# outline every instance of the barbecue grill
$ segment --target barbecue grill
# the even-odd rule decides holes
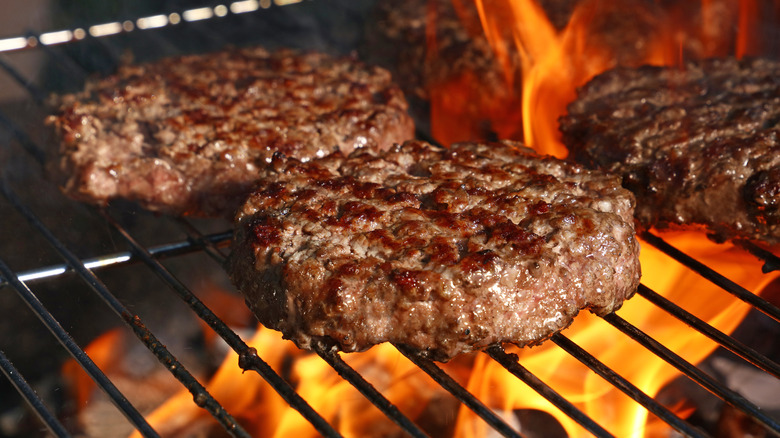
[[[232,436],[250,435],[207,389],[141,313],[177,307],[199,318],[240,356],[236,366],[259,375],[323,436],[340,436],[338,430],[297,393],[294,386],[265,362],[267,352],[255,350],[194,293],[188,265],[204,266],[210,274],[225,277],[221,270],[232,233],[228,222],[160,217],[120,203],[99,210],[64,199],[44,177],[45,156],[50,142],[41,126],[47,93],[79,88],[89,73],[112,71],[128,53],[137,61],[173,54],[211,50],[231,44],[263,43],[344,52],[357,48],[370,2],[357,7],[346,1],[317,2],[240,0],[236,2],[185,7],[179,2],[162,2],[147,13],[99,22],[79,23],[49,31],[0,37],[0,69],[25,92],[22,101],[3,107],[0,116],[3,168],[0,199],[4,243],[0,243],[0,295],[6,316],[0,343],[0,366],[7,379],[0,388],[0,417],[7,418],[23,406],[35,415],[33,430],[45,428],[57,437],[73,434],[54,398],[42,392],[42,382],[60,369],[40,362],[60,363],[63,356],[72,357],[105,393],[132,426],[145,436],[158,436],[158,432],[83,350],[86,340],[111,325],[124,325],[192,395],[193,403],[205,410]],[[620,316],[620,311],[602,318],[628,342],[637,342],[695,382],[769,431],[780,434],[780,419],[674,352]],[[733,353],[733,358],[780,380],[779,351],[764,352],[758,338],[743,340],[723,333],[643,284],[637,294],[648,301]],[[709,436],[708,432],[650,396],[574,342],[565,332],[554,335],[550,341],[682,435]],[[643,245],[658,248],[672,263],[684,265],[755,309],[747,317],[767,319],[777,332],[780,308],[669,244],[660,234],[644,233]],[[612,436],[598,418],[592,418],[524,367],[521,359],[496,345],[482,352],[595,436]],[[400,345],[395,347],[501,436],[522,436],[527,432],[488,407],[437,364]],[[338,354],[320,346],[315,353],[408,435],[427,436],[431,431],[414,422]],[[779,256],[748,242],[739,243],[744,251],[763,261],[763,276],[780,269]],[[17,55],[38,53],[47,69],[35,77],[20,72]],[[26,344],[32,353],[20,353]]]

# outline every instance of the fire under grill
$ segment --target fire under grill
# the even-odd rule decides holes
[[[85,351],[86,340],[95,337],[94,331],[117,325],[133,335],[191,395],[192,403],[208,413],[230,436],[252,436],[240,421],[189,367],[167,332],[161,335],[144,314],[148,311],[153,319],[179,308],[200,320],[238,355],[237,368],[259,375],[322,436],[341,436],[340,432],[302,397],[285,373],[274,370],[265,359],[271,352],[253,348],[222,314],[200,298],[198,283],[188,276],[194,271],[221,272],[232,233],[226,222],[156,216],[119,203],[101,210],[65,200],[43,176],[47,137],[41,133],[46,94],[79,86],[90,73],[111,71],[130,52],[138,59],[257,42],[321,49],[349,50],[370,7],[342,4],[344,12],[329,20],[316,21],[336,6],[317,1],[289,5],[243,0],[228,4],[180,8],[166,3],[162,12],[125,20],[82,24],[55,32],[0,39],[0,68],[25,94],[21,101],[1,108],[3,166],[1,206],[5,243],[0,244],[0,290],[6,316],[0,348],[0,365],[8,381],[0,389],[0,426],[20,434],[21,411],[36,414],[28,431],[41,431],[43,427],[56,436],[78,435],[63,411],[62,394],[39,383],[58,373],[65,357],[77,363],[123,416],[142,436],[156,436],[160,433]],[[663,234],[645,233],[642,237],[643,248],[655,248],[669,265],[682,266],[752,308],[742,326],[759,320],[758,335],[737,336],[725,333],[695,315],[696,308],[686,309],[643,284],[634,300],[644,300],[720,346],[721,354],[776,386],[780,381],[777,343],[780,288],[776,281],[767,288],[766,299],[669,243]],[[713,374],[711,367],[685,360],[685,351],[674,351],[618,312],[602,318],[627,343],[636,343],[722,402],[767,436],[780,434],[780,416],[725,379]],[[648,393],[562,331],[549,341],[670,428],[685,436],[725,436],[722,423],[714,433],[678,408]],[[398,344],[398,351],[485,423],[491,436],[551,436],[555,434],[533,435],[533,429],[475,394],[445,368]],[[594,436],[613,436],[601,417],[587,414],[565,395],[526,368],[521,357],[496,345],[482,353]],[[345,361],[345,357],[322,346],[314,352],[404,433],[413,436],[435,436],[437,431],[407,415],[383,394],[383,388]],[[767,276],[780,269],[780,257],[747,242],[739,242],[739,251],[761,261],[755,276]],[[35,78],[24,74],[16,62],[20,55],[39,54],[46,69]],[[23,345],[39,343],[45,346],[25,352]],[[138,289],[146,291],[138,297],[131,296]]]

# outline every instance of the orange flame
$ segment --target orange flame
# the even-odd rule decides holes
[[[597,74],[615,66],[619,61],[626,64],[672,64],[680,59],[679,45],[675,43],[674,32],[662,21],[651,16],[646,20],[635,20],[637,29],[629,29],[616,20],[631,9],[637,7],[632,13],[643,13],[637,2],[627,5],[623,2],[583,1],[573,12],[566,27],[559,32],[548,19],[545,11],[535,0],[501,0],[486,2],[475,0],[487,38],[499,59],[509,56],[506,45],[514,46],[521,59],[522,95],[522,106],[514,110],[522,113],[524,139],[525,143],[543,153],[564,157],[568,150],[560,143],[557,119],[565,113],[566,105],[576,97],[576,89]],[[648,40],[646,35],[628,35],[637,39],[629,50],[621,45],[627,43],[625,33],[646,30],[657,38]],[[511,41],[494,29],[511,29]],[[505,71],[507,77],[518,73]],[[502,66],[508,66],[507,62],[500,61]],[[624,20],[632,17],[626,14]]]
[[[556,120],[565,113],[567,104],[575,98],[577,89],[598,74],[617,65],[680,65],[683,60],[733,54],[738,57],[761,54],[764,50],[777,50],[770,46],[772,39],[764,30],[762,15],[778,16],[777,5],[770,12],[756,0],[702,0],[698,2],[679,2],[663,9],[656,2],[579,0],[565,27],[559,30],[548,19],[545,9],[535,0],[452,0],[457,11],[468,9],[471,1],[485,32],[482,36],[492,47],[497,67],[503,71],[504,82],[500,92],[492,79],[485,79],[483,71],[465,71],[431,85],[431,134],[444,145],[457,141],[486,139],[492,135],[501,138],[521,139],[540,152],[562,157],[568,154],[561,142]],[[437,45],[434,32],[428,31],[428,63],[444,62],[436,56]],[[469,19],[464,19],[464,27],[470,30],[473,26]],[[522,87],[515,86],[519,77]],[[469,14],[459,13],[462,18]]]
[[[436,29],[439,11],[436,2],[431,2],[427,10],[426,43],[426,63],[433,79],[427,84],[430,103],[431,136],[443,144],[450,144],[459,141],[476,140],[494,137],[503,138],[517,138],[522,135],[522,120],[520,112],[508,110],[520,106],[519,82],[514,75],[516,61],[508,52],[497,58],[504,69],[496,69],[492,64],[493,58],[488,59],[491,48],[486,44],[477,44],[467,49],[469,53],[463,56],[475,61],[467,65],[447,55],[440,55],[440,51],[452,51],[452,47],[440,50]],[[482,31],[478,16],[461,0],[454,0],[457,16],[461,21],[466,33],[476,38]]]
[[[520,363],[616,436],[646,436],[644,427],[648,420],[648,411],[630,399],[612,385],[591,372],[574,358],[549,342],[537,348],[510,350],[520,356]],[[643,284],[727,334],[732,332],[743,319],[750,307],[678,263],[670,263],[669,258],[645,243],[642,248]],[[580,314],[564,334],[649,395],[654,396],[662,386],[679,374],[676,369],[592,314]],[[506,410],[525,408],[541,409],[554,415],[572,437],[588,435],[579,425],[488,358],[479,356],[468,388],[480,398]],[[690,362],[695,364],[711,353],[717,345],[640,296],[627,301],[617,314]],[[711,267],[749,290],[762,290],[776,275],[759,276],[760,264],[731,245],[716,245],[697,233],[669,233],[664,236],[666,240],[681,250],[695,254],[698,260]],[[485,436],[485,425],[463,409],[459,418],[459,436]]]
[[[303,352],[275,331],[260,326],[249,343],[272,368],[295,386],[298,393],[322,416],[341,433],[347,436],[384,436],[398,431],[398,427],[365,398],[350,384],[344,380],[319,356]],[[205,387],[253,436],[284,437],[315,437],[319,435],[312,425],[290,406],[256,373],[242,371],[238,366],[238,355],[232,351]],[[428,408],[434,410],[437,416],[454,425],[455,405],[452,399],[422,371],[390,345],[379,345],[364,353],[344,356],[345,361],[373,385],[402,412],[411,418],[420,418]],[[216,421],[194,403],[189,392],[182,390],[155,411],[147,420],[164,436],[181,436],[192,429],[193,424],[214,425]],[[463,365],[468,356],[444,365],[453,376],[466,376]],[[136,433],[131,437],[141,437]]]
[[[301,351],[275,331],[260,326],[248,342],[277,373],[288,381],[305,400],[337,430],[346,436],[378,436],[398,433],[398,427],[316,355]],[[470,437],[487,435],[489,427],[389,344],[382,344],[364,353],[342,355],[345,361],[373,385],[402,412],[434,436]],[[521,364],[616,436],[668,436],[668,425],[652,418],[650,413],[550,341],[537,348],[507,348],[519,356]],[[219,368],[208,380],[205,388],[253,436],[282,437],[286,436],[315,437],[319,435],[312,425],[282,399],[257,373],[240,370],[237,353],[230,351]],[[645,243],[641,256],[645,285],[724,332],[732,332],[749,310],[748,306]],[[679,373],[672,366],[632,341],[600,318],[586,312],[579,315],[563,334],[651,396]],[[589,436],[579,425],[484,354],[461,356],[440,366],[490,408],[510,418],[513,410],[536,409],[549,413],[563,426],[570,437]],[[693,364],[708,356],[717,345],[641,297],[634,297],[617,314]],[[760,262],[729,244],[715,244],[697,233],[667,233],[663,238],[684,252],[695,253],[697,259],[749,290],[761,290],[780,274],[760,275]],[[196,404],[188,391],[181,389],[146,417],[150,424],[163,436],[188,436],[194,431],[220,430],[215,420]],[[123,359],[124,347],[118,331],[109,331],[88,346],[86,351],[109,376]],[[76,392],[80,406],[88,406],[95,389],[73,364],[68,364],[66,374],[83,383]],[[690,406],[669,407],[683,417],[690,414]]]
[[[650,2],[582,0],[560,31],[548,21],[544,9],[532,0],[474,0],[481,25],[503,71],[506,94],[485,93],[479,72],[468,72],[434,85],[431,92],[432,134],[442,143],[479,138],[489,133],[504,138],[521,138],[541,152],[563,157],[567,154],[558,137],[557,120],[574,97],[576,88],[597,74],[617,64],[678,64],[686,58],[760,53],[761,38],[747,34],[761,14],[755,1],[706,0],[678,3],[672,10],[660,10]],[[318,356],[302,352],[275,332],[260,326],[249,343],[330,424],[345,436],[377,436],[398,430],[393,424]],[[364,353],[342,356],[406,415],[435,436],[486,436],[489,427],[469,410],[459,406],[449,394],[390,345],[379,345]],[[519,356],[521,364],[617,437],[668,436],[668,425],[654,420],[646,410],[550,341],[536,348],[508,348]],[[258,375],[240,370],[236,353],[231,352],[205,387],[250,433],[259,436],[317,436],[317,432]],[[750,307],[645,243],[641,255],[643,284],[727,334],[733,331]],[[652,397],[679,372],[597,316],[585,312],[563,334]],[[571,437],[588,435],[578,424],[482,353],[457,358],[441,367],[489,407],[508,416],[517,409],[538,409],[553,415]],[[693,364],[703,360],[717,345],[641,297],[630,299],[617,314]],[[663,239],[751,291],[761,291],[780,274],[761,275],[760,262],[730,244],[714,244],[699,233],[664,233]],[[163,403],[147,420],[164,436],[180,436],[196,428],[215,427],[215,420],[193,402],[191,394],[183,390]],[[628,47],[622,34],[609,31],[615,22],[639,35]],[[691,407],[684,405],[669,407],[682,417],[689,416]],[[461,17],[470,0],[452,0]],[[649,19],[635,12],[639,4],[646,6]],[[429,49],[436,50],[435,34],[429,33]],[[515,81],[521,81],[522,92],[514,94]],[[435,14],[428,14],[429,23],[435,23]],[[473,121],[487,119],[489,127]]]
[[[117,363],[122,360],[125,354],[124,344],[122,340],[123,333],[118,329],[113,329],[104,333],[90,343],[86,351],[87,355],[102,369],[114,369],[118,368]],[[79,366],[75,359],[67,362],[63,365],[62,372],[65,381],[70,388],[70,392],[77,406],[85,406],[95,390],[96,385],[84,371]]]
[[[737,57],[758,53],[760,37],[754,31],[760,15],[756,1],[703,1],[694,12],[701,15],[693,20],[691,2],[678,2],[678,6],[666,10],[636,1],[607,2],[596,0],[584,0],[578,3],[565,27],[559,30],[548,20],[545,10],[535,0],[474,0],[487,39],[505,72],[508,89],[514,76],[522,77],[522,105],[514,110],[522,115],[524,141],[539,152],[565,157],[568,152],[561,142],[557,122],[576,95],[576,89],[598,74],[616,65],[676,65],[686,59],[734,53]],[[521,363],[592,417],[597,418],[616,436],[644,436],[648,412],[554,346],[546,344],[536,349],[517,349]],[[682,307],[695,310],[696,315],[727,333],[732,331],[748,310],[747,306],[677,264],[670,265],[667,258],[645,244],[641,259],[645,284]],[[677,373],[675,369],[633,342],[620,341],[621,334],[593,315],[580,315],[568,332],[570,338],[652,396]],[[574,421],[559,413],[542,397],[531,393],[519,382],[489,359],[479,356],[468,388],[493,405],[508,410],[522,408],[542,409],[554,415],[573,437],[583,432]],[[634,298],[618,314],[692,362],[699,362],[716,347],[713,343],[641,298]],[[678,247],[752,290],[760,290],[773,276],[756,278],[758,267],[750,257],[728,245],[715,245],[698,233],[667,233],[664,238],[674,241]],[[463,408],[459,418],[458,436],[484,436],[486,426]],[[521,59],[520,64],[509,62],[513,52]],[[729,30],[736,27],[741,31],[735,34]],[[520,71],[508,70],[518,64]]]

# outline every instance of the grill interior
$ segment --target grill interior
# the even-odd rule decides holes
[[[62,411],[61,394],[51,378],[67,358],[75,359],[132,425],[146,437],[159,434],[82,350],[91,339],[113,326],[125,327],[192,394],[194,403],[209,412],[230,436],[249,436],[232,414],[207,392],[202,381],[183,362],[187,346],[171,340],[174,333],[202,321],[239,355],[238,367],[260,376],[324,436],[341,435],[295,391],[295,387],[266,363],[265,352],[252,349],[218,312],[206,305],[196,293],[206,281],[230,288],[221,267],[231,238],[230,223],[217,220],[183,219],[157,216],[120,202],[102,210],[66,200],[45,177],[45,158],[53,144],[42,125],[48,93],[79,88],[89,74],[109,72],[129,57],[136,62],[176,54],[213,50],[231,44],[244,45],[291,46],[346,54],[358,48],[372,2],[318,1],[300,3],[241,1],[228,4],[191,5],[173,1],[156,3],[145,10],[108,11],[109,21],[96,15],[63,23],[66,33],[30,31],[19,38],[0,39],[0,67],[22,97],[4,103],[0,115],[0,157],[3,163],[1,208],[3,220],[0,248],[0,364],[7,379],[0,383],[0,434],[20,434],[44,428],[58,437],[74,434]],[[773,380],[780,380],[777,343],[780,285],[769,287],[775,297],[762,298],[668,244],[659,234],[644,234],[642,244],[656,247],[668,256],[668,263],[683,264],[754,308],[747,320],[759,325],[764,336],[728,336],[643,285],[637,293],[645,299],[721,345],[722,354],[760,370]],[[780,434],[780,416],[729,387],[700,364],[692,364],[621,317],[619,311],[603,318],[629,342],[637,342],[679,370],[687,379],[743,413],[769,433]],[[550,340],[682,435],[707,436],[714,432],[683,419],[568,338],[565,331]],[[486,406],[438,365],[399,345],[399,351],[502,436],[532,436]],[[516,356],[495,345],[484,352],[595,436],[612,436],[597,418],[591,418],[525,368]],[[413,421],[337,354],[321,347],[316,353],[411,437],[435,435],[430,429]],[[764,274],[780,269],[778,256],[743,241],[742,248],[763,261]],[[23,72],[22,61],[32,53],[37,55],[43,67],[34,76]]]

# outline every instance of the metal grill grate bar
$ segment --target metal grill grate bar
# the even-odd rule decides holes
[[[401,345],[394,346],[406,357],[436,381],[440,385],[457,398],[470,409],[484,420],[503,436],[510,437],[521,437],[521,435],[474,396],[459,384],[440,368],[430,360],[422,357],[411,348]]]
[[[107,43],[106,39],[102,38],[95,38],[90,35],[86,37],[85,41],[91,43],[99,50],[103,52],[106,55],[98,58],[106,64],[98,68],[103,71],[113,71],[121,64],[120,55],[114,48]]]
[[[36,86],[31,81],[26,79],[7,59],[4,55],[0,54],[0,67],[4,69],[14,80],[24,87],[31,96],[35,103],[41,105],[45,99],[45,94]]]
[[[397,407],[388,400],[372,385],[367,381],[344,361],[337,352],[322,344],[318,344],[312,349],[324,360],[343,378],[359,391],[373,404],[378,408],[390,419],[398,425],[412,437],[422,438],[429,436],[407,417],[399,411]]]
[[[595,436],[600,437],[610,437],[614,436],[604,429],[570,402],[539,379],[519,363],[518,356],[506,353],[500,346],[488,347],[486,351],[492,358],[502,365],[505,369],[524,382],[542,396],[571,418],[576,421]]]
[[[315,348],[315,352],[319,355],[341,376],[345,379],[357,389],[372,403],[412,436],[423,437],[428,436],[405,416],[401,412],[358,373],[342,360],[337,353],[329,351],[326,347]],[[212,255],[218,262],[222,264],[226,261],[224,255],[212,248]],[[192,232],[197,233],[197,230],[185,221],[179,220]]]
[[[613,313],[603,317],[606,321],[627,335],[695,381],[703,387],[728,403],[746,413],[765,426],[780,433],[780,425],[775,420],[768,416],[758,407],[737,393],[725,387],[709,376],[637,328]]]
[[[688,436],[695,437],[707,437],[706,433],[692,426],[678,417],[673,413],[615,372],[578,345],[563,335],[556,333],[550,340],[581,362],[597,374],[606,380],[678,431]]]
[[[264,361],[247,344],[201,301],[177,278],[145,249],[110,215],[103,211],[103,217],[118,231],[132,248],[133,252],[185,302],[205,322],[239,355],[241,369],[252,370],[259,374],[293,407],[297,410],[321,433],[325,436],[340,436],[306,401],[301,398],[287,382],[283,379]],[[204,241],[199,241],[197,245],[202,246]]]
[[[47,240],[50,244],[70,266],[110,308],[118,316],[131,328],[133,332],[171,373],[178,380],[191,392],[197,404],[207,410],[228,432],[237,437],[250,437],[248,433],[240,427],[233,417],[228,413],[224,409],[189,372],[144,325],[138,316],[130,313],[124,306],[92,272],[86,268],[76,256],[56,238],[46,226],[12,193],[7,185],[3,184],[2,188],[5,196],[11,203]],[[8,279],[13,272],[2,272]]]
[[[295,408],[317,429],[325,436],[336,437],[341,436],[293,390],[288,384],[230,329],[166,270],[152,258],[150,253],[137,244],[108,214],[103,215],[134,247],[134,254],[151,266],[156,267],[155,271],[194,309],[196,313],[216,331],[240,357],[240,366],[246,370],[252,370],[263,376],[286,401]],[[236,436],[249,436],[238,424],[186,370],[173,355],[169,353],[137,319],[127,319],[123,312],[119,312],[120,316],[131,326],[139,337],[158,358],[187,388],[202,407],[206,408],[223,426],[227,431]],[[76,271],[83,276],[90,276],[79,270],[77,264],[83,263],[73,255],[67,269]],[[28,220],[35,223],[39,228],[43,225],[29,213]],[[14,124],[9,122],[9,126],[16,132],[21,132]],[[56,245],[57,250],[68,251],[62,244]],[[203,242],[207,240],[200,237],[198,247],[204,247]],[[96,282],[85,279],[95,289]],[[112,309],[122,304],[114,300]],[[30,152],[41,150],[30,141],[35,148]],[[226,237],[233,234],[229,232],[220,234]],[[208,247],[214,248],[214,243],[210,241]],[[103,286],[104,292],[110,295],[108,289]],[[105,301],[104,294],[96,290]],[[17,209],[24,208],[19,202]],[[41,231],[48,238],[49,234]],[[145,332],[142,336],[138,331]]]
[[[341,376],[357,389],[373,404],[388,416],[392,420],[412,436],[419,437],[424,437],[428,435],[419,428],[410,420],[404,415],[388,400],[358,373],[342,360],[337,353],[330,350],[322,346],[317,346],[314,350],[321,357]],[[212,255],[219,263],[223,264],[226,262],[224,255],[217,251],[213,251]],[[192,231],[197,232],[194,228],[182,220]]]
[[[780,308],[767,301],[735,283],[702,263],[669,244],[661,238],[648,232],[644,232],[641,237],[644,240],[680,263],[696,272],[705,278],[741,300],[753,306],[758,310],[777,321],[780,322]]]
[[[116,263],[143,261],[159,276],[207,323],[240,355],[239,366],[246,370],[252,369],[262,375],[283,398],[294,407],[325,436],[338,436],[337,432],[326,422],[272,369],[207,307],[164,267],[157,258],[166,255],[177,255],[202,249],[220,264],[226,257],[216,246],[230,239],[230,232],[220,233],[217,239],[204,236],[185,219],[177,219],[192,239],[185,245],[156,252],[155,248],[145,249],[132,239],[125,229],[104,212],[104,216],[124,236],[133,249],[127,258]],[[703,436],[703,432],[686,423],[563,335],[552,336],[556,344],[680,432],[692,436]],[[647,233],[642,237],[649,243],[729,292],[780,322],[780,309],[739,286],[668,244],[659,237]],[[518,361],[499,347],[492,347],[486,351],[491,357],[597,436],[612,436],[591,419],[521,366]],[[662,298],[657,300],[653,291],[644,288],[638,293],[679,319],[777,377],[778,365]],[[316,351],[334,369],[412,436],[426,436],[423,432],[334,352],[321,347]],[[444,387],[480,415],[499,432],[508,436],[519,436],[510,428],[471,394],[455,382],[438,367],[427,359],[419,359],[420,363],[409,357]],[[670,352],[621,318],[613,314],[605,317],[608,322],[640,343],[657,355],[690,376],[702,374],[699,370]],[[114,308],[113,301],[117,301],[81,261],[71,256],[63,256],[68,262],[65,268],[78,272],[137,333],[149,333],[135,318],[127,319],[123,308]],[[66,77],[77,83],[87,76],[87,71],[74,60],[46,44],[38,45],[67,73]],[[34,158],[43,164],[43,151],[0,113],[0,124],[5,125]],[[779,269],[779,257],[746,243],[745,248],[765,261],[764,272]],[[36,104],[42,102],[35,86],[17,73],[11,64],[0,62],[0,66],[28,90]],[[118,57],[106,40],[87,35],[85,40],[98,45],[115,63]],[[162,363],[175,358],[166,350],[160,350],[155,342],[146,344]],[[233,418],[219,419],[218,403],[212,413],[230,433]],[[727,390],[704,374],[702,386],[714,385],[715,390],[729,394]],[[8,280],[0,279],[0,287],[20,280],[9,270],[2,273]],[[201,23],[184,21],[181,25],[196,27],[202,32],[209,31]],[[154,33],[140,32],[143,36],[168,41]],[[756,406],[742,404],[752,416]],[[194,386],[196,393],[185,383],[198,401],[199,388]],[[212,38],[223,38],[210,31]],[[34,225],[43,226],[36,218]],[[42,232],[49,239],[45,226]]]
[[[40,419],[46,426],[52,434],[58,437],[69,437],[70,435],[45,404],[15,367],[2,350],[0,350],[0,368],[16,389],[20,393]]]
[[[63,54],[60,48],[55,47],[51,47],[47,45],[39,45],[40,49],[52,60],[55,62],[57,68],[61,70],[65,79],[69,80],[68,85],[75,86],[81,86],[90,74],[85,68],[70,57]]]
[[[148,251],[151,256],[157,258],[167,258],[192,253],[201,250],[201,244],[187,241],[149,247]],[[80,261],[88,269],[93,270],[126,263],[136,263],[139,257],[130,252],[119,252]],[[58,264],[32,270],[23,271],[16,274],[21,281],[28,282],[53,278],[68,273],[72,273],[73,269],[68,264]],[[227,242],[232,236],[231,232],[209,234],[202,237],[203,241],[207,241],[212,245]],[[0,288],[8,283],[4,277],[0,275]]]
[[[767,273],[780,270],[780,257],[763,248],[762,248],[751,242],[743,240],[737,240],[735,243],[752,254],[765,262],[762,268],[762,273]]]
[[[637,293],[659,307],[663,309],[678,319],[749,362],[780,379],[780,366],[776,363],[758,352],[706,323],[655,292],[644,285],[640,285]]]
[[[281,7],[301,2],[301,0],[238,0],[212,7],[206,6],[147,17],[137,17],[133,19],[104,23],[91,26],[86,31],[84,28],[66,29],[48,32],[43,35],[29,35],[25,37],[20,36],[0,39],[0,52],[11,52],[62,44],[75,43],[87,37],[98,39],[124,33],[141,31],[172,26],[180,26],[184,24],[197,24],[214,19],[218,19],[227,15],[240,16],[246,13],[256,11],[261,8],[266,9],[274,5]]]
[[[25,150],[42,166],[45,164],[45,154],[43,150],[31,140],[27,134],[16,126],[16,124],[9,119],[6,115],[0,112],[0,125],[7,129]]]
[[[0,260],[0,272],[7,278],[18,294],[59,342],[106,394],[128,420],[144,435],[150,437],[156,437],[156,433],[136,409],[76,343],[69,334],[46,308],[28,287],[18,279],[4,261]],[[6,195],[6,187],[4,183],[1,188]]]
[[[188,221],[182,218],[175,218],[176,221],[182,228],[189,237],[191,242],[200,242],[202,250],[214,260],[221,265],[224,265],[227,256],[222,252],[219,249],[215,243],[206,238],[201,232]],[[230,233],[230,237],[232,237],[232,231],[227,231]]]

